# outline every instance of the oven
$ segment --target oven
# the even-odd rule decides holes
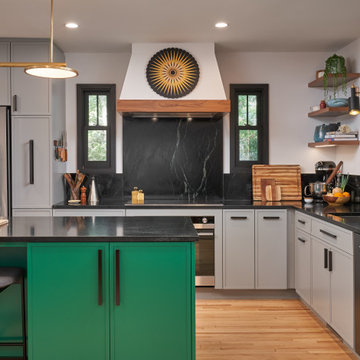
[[[213,216],[209,217],[192,217],[192,221],[195,228],[199,236],[199,240],[195,244],[195,286],[204,286],[213,287],[215,282],[214,274],[215,254],[215,226],[214,217]]]

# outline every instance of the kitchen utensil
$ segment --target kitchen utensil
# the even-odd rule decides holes
[[[98,194],[96,187],[95,178],[93,175],[91,178],[90,190],[88,200],[89,205],[96,205],[99,203],[99,199]]]
[[[261,179],[261,200],[263,201],[267,201],[266,190],[267,186],[269,185],[275,187],[276,183],[274,179]]]
[[[302,200],[301,181],[301,171],[299,165],[252,165],[252,178],[253,196],[253,200],[262,200],[261,191],[261,179],[275,179],[275,184],[279,186],[281,191],[281,200],[285,201],[290,200]]]
[[[333,179],[339,170],[342,165],[343,165],[343,161],[340,161],[329,176],[325,183],[326,183],[327,186]]]
[[[319,199],[321,199],[323,194],[326,193],[326,186],[325,182],[315,181],[317,182],[309,183],[304,189],[304,195],[308,197],[309,196]],[[309,189],[309,193],[308,191]]]
[[[308,204],[311,204],[313,202],[313,198],[311,197],[304,197],[304,202]]]
[[[281,199],[281,190],[280,186],[276,185],[275,186],[271,185],[267,185],[265,190],[266,194],[266,201],[280,201]]]

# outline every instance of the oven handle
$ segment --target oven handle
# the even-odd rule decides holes
[[[214,235],[214,233],[212,232],[206,232],[208,233],[202,232],[198,232],[198,236],[201,237],[209,237],[209,236],[213,237]]]

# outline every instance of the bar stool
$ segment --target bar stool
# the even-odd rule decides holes
[[[10,286],[14,284],[21,284],[22,288],[22,338],[23,338],[22,342],[10,343],[0,343],[0,346],[21,346],[23,349],[23,359],[26,360],[26,325],[25,302],[25,290],[24,271],[22,268],[8,267],[0,267],[0,293]]]

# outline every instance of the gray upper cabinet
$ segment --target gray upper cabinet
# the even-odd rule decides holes
[[[49,115],[51,110],[50,107],[50,80],[46,79],[38,78],[25,74],[23,68],[11,68],[12,110],[13,115]],[[48,42],[19,42],[15,41],[11,43],[11,62],[49,62],[49,46]]]
[[[51,191],[50,136],[50,117],[13,117],[12,121],[13,139],[12,149],[13,153],[13,208],[50,208],[52,204],[50,198]]]
[[[8,68],[0,68],[0,105],[10,105],[10,69]],[[0,61],[3,62],[10,62],[10,42],[0,42]]]
[[[255,289],[255,276],[254,272],[255,268],[255,253],[254,230],[254,210],[224,210],[223,221],[224,227],[223,232],[224,269],[224,288],[229,289]]]
[[[286,210],[256,210],[255,236],[256,280],[256,289],[287,289],[287,214]]]

